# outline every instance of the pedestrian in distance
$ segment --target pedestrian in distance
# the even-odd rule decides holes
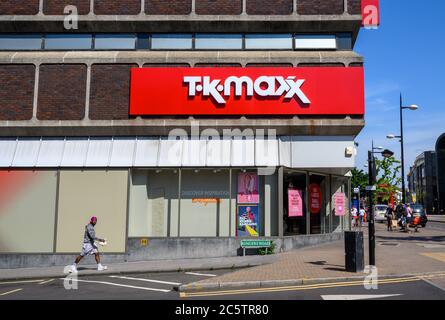
[[[80,255],[76,259],[70,270],[71,273],[77,273],[77,267],[79,263],[85,256],[90,255],[95,255],[95,259],[97,264],[97,270],[102,271],[107,270],[107,266],[103,266],[100,261],[100,255],[97,246],[95,242],[97,242],[102,245],[106,245],[107,243],[106,239],[103,239],[96,237],[95,229],[94,228],[97,222],[97,217],[92,216],[89,224],[85,226],[84,239],[82,249]]]
[[[362,207],[360,210],[359,214],[360,228],[361,228],[364,222],[364,220],[366,213],[364,208]]]
[[[392,222],[394,218],[394,211],[391,205],[388,205],[385,215],[385,216],[387,220],[387,231],[393,231],[392,226]]]
[[[407,204],[406,207],[406,227],[405,232],[409,232],[408,233],[412,230],[410,230],[410,225],[412,221],[412,216],[413,212],[411,206],[410,208],[410,204]]]
[[[352,225],[352,227],[357,227],[358,223],[358,211],[356,207],[354,205],[351,209]]]

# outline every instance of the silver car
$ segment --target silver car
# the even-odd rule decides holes
[[[388,206],[387,205],[383,205],[379,204],[374,206],[374,213],[375,221],[378,222],[386,222],[386,220],[387,220],[385,216]]]

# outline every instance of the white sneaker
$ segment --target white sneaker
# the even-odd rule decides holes
[[[97,271],[103,271],[108,269],[107,266],[102,266],[100,263],[97,268]]]
[[[70,270],[68,271],[71,273],[78,273],[78,271],[76,265],[72,265]]]

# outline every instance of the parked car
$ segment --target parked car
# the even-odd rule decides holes
[[[374,218],[376,222],[386,222],[386,220],[387,220],[385,216],[388,206],[386,205],[379,204],[374,206]]]
[[[412,204],[411,207],[413,211],[413,218],[412,220],[413,222],[415,218],[420,218],[419,226],[420,224],[423,228],[426,227],[428,220],[426,212],[422,204]]]

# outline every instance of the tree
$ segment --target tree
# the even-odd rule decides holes
[[[401,178],[399,173],[401,169],[400,161],[396,160],[394,156],[387,158],[383,158],[383,160],[376,159],[377,188],[377,194],[382,202],[389,202],[392,194],[394,196],[401,189],[398,187],[401,183]]]
[[[368,173],[366,173],[362,170],[358,170],[354,168],[351,172],[352,172],[351,184],[352,188],[360,188],[360,198],[365,197],[366,193],[366,186],[367,186],[369,182]]]

